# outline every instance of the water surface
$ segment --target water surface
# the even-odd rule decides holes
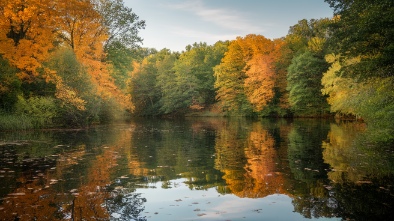
[[[175,120],[141,119],[127,124],[94,127],[86,130],[60,130],[17,132],[0,132],[0,220],[129,220],[388,220],[393,216],[394,150],[390,144],[375,141],[373,134],[363,124],[351,122],[341,123],[318,120],[262,120],[215,118],[195,118],[197,119]]]

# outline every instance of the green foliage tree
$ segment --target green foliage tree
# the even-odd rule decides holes
[[[108,37],[104,44],[104,51],[106,55],[105,61],[111,64],[110,69],[110,74],[114,79],[116,84],[123,92],[127,92],[127,84],[130,74],[133,69],[132,60],[136,59],[136,55],[135,52],[139,45],[143,40],[138,34],[140,30],[145,28],[146,25],[144,20],[140,20],[138,15],[133,12],[131,8],[125,6],[123,0],[94,0],[95,8],[102,17],[102,26],[107,28]]]
[[[379,128],[382,140],[393,139],[394,126],[387,122],[392,122],[394,115],[392,110],[394,106],[393,91],[394,83],[393,79],[394,43],[393,38],[394,32],[392,26],[394,23],[394,19],[392,15],[394,12],[394,2],[389,0],[375,1],[360,0],[356,1],[332,0],[326,0],[334,10],[335,17],[334,22],[330,25],[331,37],[328,42],[334,54],[326,56],[327,61],[331,62],[331,67],[324,75],[322,82],[324,86],[323,92],[329,96],[328,100],[331,105],[331,111],[339,113],[355,115],[365,120],[370,127]]]
[[[247,114],[252,112],[252,108],[245,95],[243,86],[246,76],[244,68],[246,64],[241,46],[238,41],[232,41],[229,46],[227,52],[219,65],[214,68],[215,78],[216,78],[215,85],[216,90],[217,88],[217,93],[216,97],[224,111],[228,111],[233,112],[240,114]]]
[[[224,53],[227,49],[225,42],[217,42],[214,46],[209,46],[205,43],[196,43],[191,46],[188,46],[186,51],[181,54],[179,58],[175,63],[174,68],[178,87],[176,99],[181,101],[184,105],[180,108],[186,108],[191,107],[199,109],[203,108],[207,105],[213,104],[215,100],[214,77],[213,67],[219,64],[221,59],[224,55]]]
[[[230,43],[229,41],[218,41],[211,47],[209,52],[205,54],[204,63],[205,61],[205,67],[206,71],[210,73],[210,74],[205,75],[206,81],[203,77],[202,82],[206,90],[201,92],[201,94],[205,94],[203,96],[207,104],[212,104],[216,102],[217,101],[215,97],[216,95],[216,90],[214,85],[215,83],[214,68],[218,65],[219,65],[225,54],[228,50],[228,47]]]
[[[287,82],[288,80],[289,101],[296,115],[318,115],[325,114],[328,110],[328,105],[326,101],[326,97],[322,95],[321,90],[322,88],[321,83],[321,79],[328,66],[325,60],[315,56],[312,52],[306,52],[293,58],[292,62],[288,69]]]
[[[136,107],[135,112],[136,115],[156,115],[160,114],[160,106],[159,102],[161,95],[160,88],[157,86],[158,82],[157,83],[158,71],[157,64],[161,63],[165,56],[171,54],[166,50],[161,50],[163,51],[146,56],[141,62],[135,61],[133,67],[132,77],[131,77],[129,86],[133,101]]]
[[[161,94],[159,104],[161,113],[167,114],[172,113],[183,111],[182,109],[185,105],[184,101],[179,98],[178,87],[177,78],[175,72],[173,68],[178,57],[178,55],[173,53],[166,53],[160,63],[159,61],[157,64],[158,74],[157,79],[157,83],[156,85],[159,89]]]
[[[54,52],[52,57],[45,66],[55,71],[57,76],[61,79],[62,85],[68,90],[64,93],[70,94],[73,93],[78,97],[84,101],[84,108],[81,108],[77,105],[71,104],[69,99],[65,99],[59,98],[60,109],[59,110],[59,119],[63,124],[70,125],[86,126],[94,121],[99,121],[98,116],[101,110],[103,100],[98,97],[95,86],[91,83],[89,75],[83,67],[78,61],[74,52],[70,48],[64,47],[66,48],[60,48],[55,52]]]
[[[289,33],[285,39],[287,46],[290,50],[284,55],[284,60],[288,61],[287,74],[287,89],[289,92],[289,103],[295,115],[306,115],[311,116],[324,114],[328,112],[328,105],[325,99],[321,92],[321,79],[324,72],[328,70],[328,65],[324,58],[324,55],[328,49],[327,48],[327,38],[329,38],[329,31],[328,27],[331,22],[327,17],[323,19],[314,19],[308,20],[304,19],[299,21],[296,25],[290,27]]]
[[[106,53],[106,60],[110,65],[110,73],[113,78],[116,85],[123,91],[127,91],[128,87],[128,81],[131,77],[131,73],[133,70],[133,60],[136,60],[135,55],[132,50],[128,48],[124,45],[119,42],[113,42],[107,46]]]
[[[321,19],[313,19],[309,20],[303,19],[299,21],[296,25],[290,27],[289,32],[285,39],[288,45],[292,52],[294,57],[297,53],[303,53],[307,48],[309,44],[317,39],[324,39],[329,37],[329,32],[328,28],[331,20],[327,18]]]
[[[18,73],[18,70],[10,65],[8,61],[6,60],[0,55],[0,105],[0,110],[2,110],[6,112],[11,112],[14,105],[17,101],[17,95],[21,93],[22,88],[21,87],[21,81],[17,78],[16,74]]]
[[[98,11],[103,18],[103,23],[102,25],[108,29],[108,38],[104,45],[104,50],[108,51],[110,47],[119,46],[124,46],[127,48],[132,48],[136,47],[138,43],[141,43],[143,39],[138,35],[139,30],[145,28],[145,20],[140,20],[138,15],[133,12],[131,8],[125,6],[123,0],[94,0],[95,9]],[[122,47],[118,48],[122,50]]]
[[[182,114],[192,109],[200,109],[215,103],[215,91],[214,84],[213,67],[219,64],[227,48],[227,42],[218,42],[210,47],[205,43],[197,43],[187,46],[185,51],[180,54],[171,52],[167,49],[164,49],[159,52],[149,55],[140,62],[135,62],[131,82],[131,92],[133,96],[133,100],[137,107],[136,112],[140,115],[175,114]]]
[[[382,0],[378,1],[364,0],[356,0],[352,1],[346,0],[326,0],[334,10],[335,18],[334,23],[330,25],[332,34],[331,46],[336,53],[340,55],[345,59],[360,57],[360,62],[344,67],[346,70],[345,74],[357,78],[382,77],[388,77],[393,76],[394,60],[394,31],[393,27],[394,21],[394,4],[392,0]]]

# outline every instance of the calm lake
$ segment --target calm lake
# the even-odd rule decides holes
[[[332,121],[299,119],[293,120],[254,120],[242,118],[189,118],[180,120],[142,119],[126,124],[95,127],[87,130],[62,130],[15,132],[0,132],[0,220],[224,220],[388,220],[394,216],[394,147],[374,140],[373,131],[368,131],[363,124],[354,122],[337,123]]]

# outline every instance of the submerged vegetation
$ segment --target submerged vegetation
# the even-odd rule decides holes
[[[138,35],[139,30],[145,28],[145,23],[120,0],[75,0],[67,1],[33,0],[19,1],[3,0],[0,5],[0,129],[19,129],[53,127],[83,127],[133,116],[192,115],[219,116],[302,117],[347,116],[362,119],[370,125],[383,130],[385,138],[392,139],[394,112],[393,42],[392,13],[394,6],[391,0],[376,1],[360,0],[355,1],[325,0],[334,10],[334,18],[302,20],[290,27],[288,35],[278,39],[268,39],[261,35],[251,34],[229,41],[225,39],[214,44],[196,43],[186,46],[183,52],[173,52],[167,49],[159,50],[139,47],[142,40]]]

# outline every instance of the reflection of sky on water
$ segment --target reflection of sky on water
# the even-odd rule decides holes
[[[159,221],[170,220],[174,221],[179,220],[249,220],[313,220],[305,218],[300,214],[293,211],[292,199],[288,196],[280,194],[271,195],[264,198],[252,199],[254,198],[240,198],[232,194],[220,195],[214,187],[207,190],[190,190],[185,183],[186,179],[171,180],[171,188],[167,189],[162,188],[162,181],[153,185],[157,188],[141,189],[137,189],[136,193],[142,193],[142,197],[146,198],[145,209],[141,216],[146,216],[149,221],[161,220]],[[328,219],[320,218],[315,220],[341,220],[339,219]]]
[[[269,122],[229,121],[217,118],[206,121],[158,121],[151,125],[144,121],[133,125],[119,125],[112,127],[99,127],[84,131],[64,131],[0,134],[0,220],[33,220],[70,220],[72,216],[101,218],[107,221],[111,217],[123,220],[264,220],[310,220],[339,220],[335,218],[316,218],[321,217],[340,217],[344,220],[390,220],[393,216],[393,152],[389,146],[371,145],[366,134],[354,124],[337,125],[319,121]]]

